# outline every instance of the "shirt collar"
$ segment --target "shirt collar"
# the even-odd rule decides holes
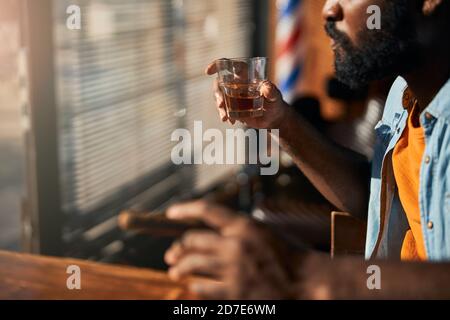
[[[439,91],[438,93],[425,110],[426,112],[430,113],[433,117],[438,118],[442,117],[446,119],[450,119],[450,78]]]
[[[429,113],[435,118],[443,117],[446,118],[450,118],[450,78],[441,89],[425,110],[425,112]],[[412,110],[413,107],[417,100],[407,85],[404,89],[402,99],[402,105],[405,110]]]

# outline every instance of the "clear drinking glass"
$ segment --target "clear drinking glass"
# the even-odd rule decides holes
[[[219,86],[224,96],[228,116],[232,119],[236,119],[252,117],[258,117],[263,115],[264,99],[259,90],[263,81],[267,80],[266,68],[267,58],[263,57],[255,57],[253,58],[244,58],[220,59],[216,61],[216,65],[218,73]]]

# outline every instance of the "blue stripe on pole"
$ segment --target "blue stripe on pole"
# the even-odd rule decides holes
[[[288,92],[294,88],[299,77],[301,73],[301,66],[296,66],[289,75],[289,77],[285,80],[281,82],[280,87],[280,88],[283,93],[287,93]]]
[[[292,14],[295,9],[300,5],[301,1],[302,0],[288,0],[288,2],[284,8],[281,8],[280,11],[280,17],[283,18]]]

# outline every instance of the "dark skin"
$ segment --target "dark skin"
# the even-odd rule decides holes
[[[335,0],[333,1],[327,1],[322,11],[323,19],[327,21],[331,20],[336,22],[337,28],[348,36],[353,43],[357,42],[357,32],[361,27],[361,17],[367,17],[366,10],[369,5],[378,5],[379,7],[383,7],[384,0],[361,1],[343,0],[339,1]],[[332,47],[334,42],[331,39]],[[360,26],[359,28],[355,28],[355,26]]]
[[[166,254],[166,261],[170,266],[169,275],[175,279],[191,275],[202,275],[215,281],[192,280],[190,289],[201,297],[216,299],[279,299],[286,298],[303,299],[368,299],[372,298],[387,299],[450,298],[450,263],[409,263],[393,261],[375,261],[367,262],[355,257],[341,257],[331,261],[327,255],[312,252],[302,253],[293,253],[267,229],[247,217],[240,216],[230,210],[200,201],[190,203],[177,205],[168,210],[168,216],[174,219],[196,218],[210,225],[215,231],[191,231],[171,247]],[[290,111],[274,84],[267,82],[260,91],[266,98],[266,117],[243,120],[247,125],[257,128],[280,128],[281,145],[289,152],[298,166],[327,198],[341,209],[361,217],[367,205],[368,191],[362,186],[368,183],[364,161],[343,149],[331,144],[299,116]],[[423,9],[414,15],[419,32],[429,29],[434,37],[423,44],[421,55],[431,57],[428,62],[402,76],[406,78],[420,105],[427,106],[450,75],[449,50],[447,29],[441,25],[450,19],[448,11],[442,14],[443,0],[411,0],[412,5],[419,5]],[[376,4],[382,6],[385,0],[328,0],[323,11],[324,19],[335,21],[338,29],[346,33],[353,42],[357,41],[353,30],[359,30],[365,22],[367,5]],[[377,264],[382,271],[381,290],[368,290],[366,282],[368,278],[367,266]],[[220,91],[216,91],[218,109],[223,121],[228,121]],[[216,72],[214,66],[210,65],[207,70],[208,75]],[[323,157],[322,154],[333,154],[333,157]]]
[[[424,23],[424,30],[431,28],[434,36],[430,37],[429,32],[423,31],[424,37],[429,39],[430,43],[427,48],[423,50],[422,55],[425,57],[432,57],[425,60],[424,65],[408,73],[402,75],[407,81],[410,88],[418,100],[422,110],[431,102],[440,89],[450,77],[450,59],[448,58],[450,53],[450,46],[448,41],[442,39],[448,39],[448,25],[444,22],[450,18],[445,16],[445,12],[438,12],[439,7],[444,5],[445,0],[434,0],[432,1],[425,1],[423,5],[423,15],[431,20]],[[433,25],[432,23],[433,19],[439,20]],[[416,20],[420,20],[421,17],[416,16]],[[447,2],[447,12],[449,8]],[[427,82],[422,80],[427,78]]]
[[[423,109],[430,103],[439,90],[448,79],[450,75],[450,66],[448,41],[441,40],[446,38],[442,33],[446,26],[439,27],[439,22],[435,22],[433,34],[437,37],[434,42],[429,44],[422,54],[426,57],[434,57],[431,59],[426,59],[426,64],[408,73],[401,74],[402,77],[406,79],[411,90],[417,98]],[[325,5],[323,11],[323,19],[328,20],[335,21],[338,29],[343,32],[355,43],[357,35],[355,25],[360,25],[360,20],[365,14],[368,3],[382,7],[384,0],[361,1],[341,0],[329,0]],[[422,15],[415,15],[418,24],[425,17],[429,17],[436,13],[437,9],[441,4],[443,0],[434,0],[432,1],[423,1],[423,6]],[[422,22],[424,26],[422,29],[427,29],[431,22]],[[442,16],[435,19],[445,19]],[[429,38],[428,34],[423,36]],[[422,80],[427,78],[427,82]]]

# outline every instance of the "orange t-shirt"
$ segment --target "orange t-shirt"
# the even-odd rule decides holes
[[[425,147],[425,136],[419,120],[420,110],[416,102],[409,113],[407,125],[394,149],[392,158],[394,174],[396,181],[400,200],[407,217],[410,228],[407,232],[404,239],[401,252],[401,260],[426,260],[427,258],[423,238],[419,206],[420,170]]]

